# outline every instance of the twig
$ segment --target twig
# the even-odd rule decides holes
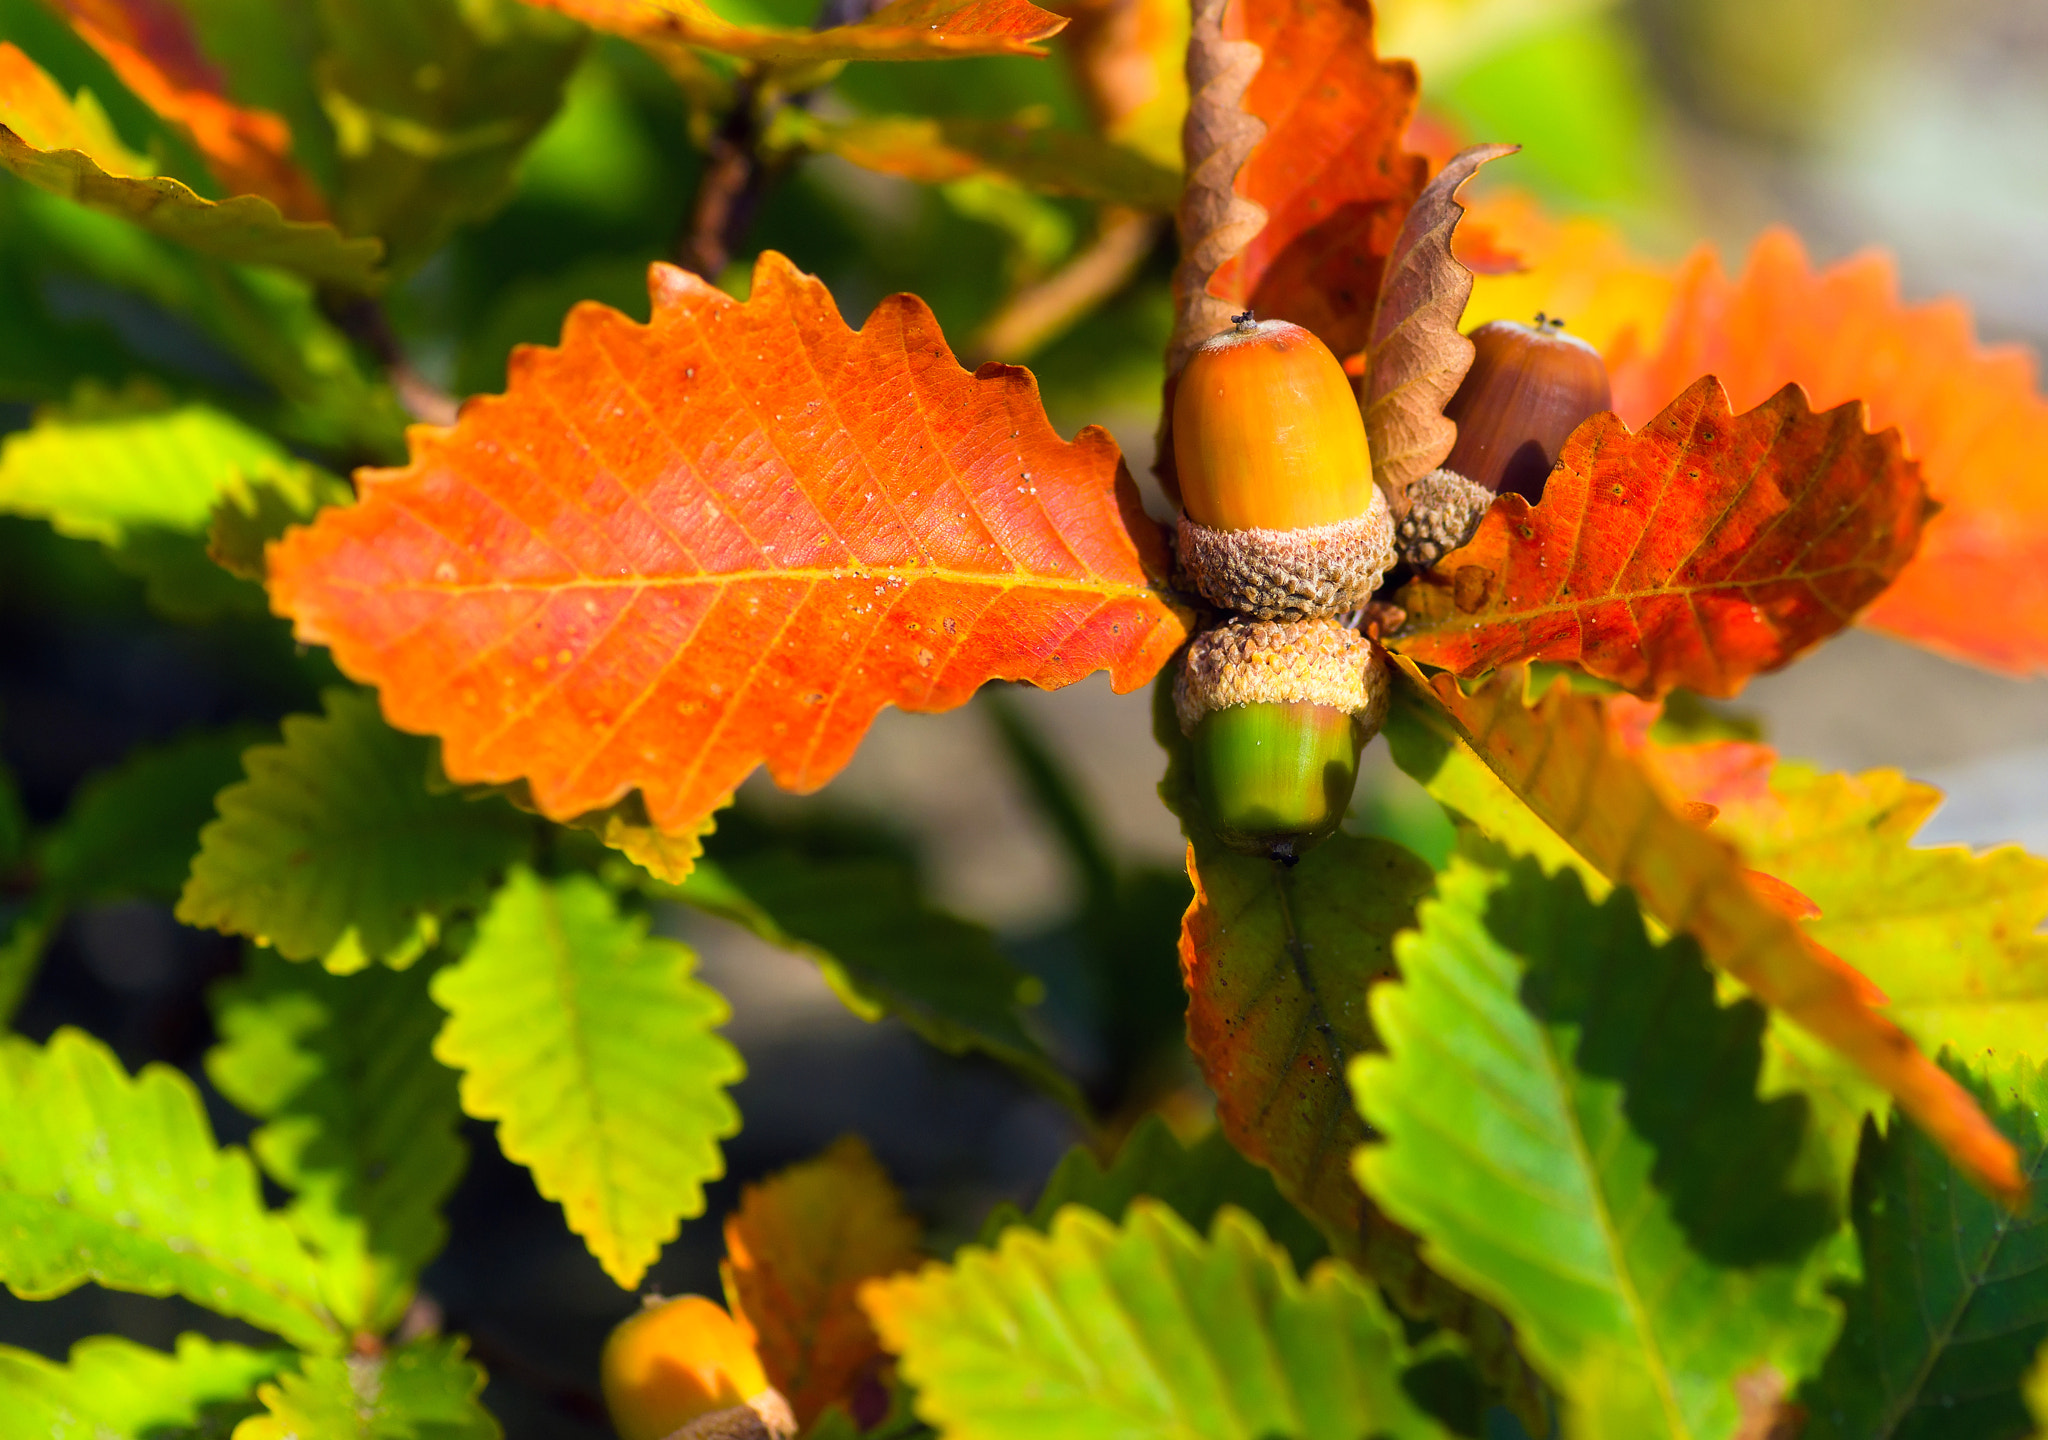
[[[446,426],[455,424],[460,402],[451,394],[429,380],[408,360],[379,301],[367,296],[324,292],[321,298],[323,311],[347,334],[365,347],[384,369],[400,405],[414,419],[428,424]]]
[[[1022,360],[1053,340],[1127,284],[1150,253],[1164,229],[1161,218],[1121,207],[1104,207],[1097,236],[1092,243],[1051,276],[1018,292],[968,341],[967,352],[976,359]]]

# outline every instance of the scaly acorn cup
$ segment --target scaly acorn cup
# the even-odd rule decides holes
[[[1494,493],[1516,492],[1536,504],[1566,437],[1585,420],[1612,407],[1609,377],[1599,353],[1587,342],[1562,332],[1563,321],[1538,315],[1535,326],[1511,321],[1490,321],[1469,333],[1476,354],[1464,381],[1443,411],[1457,426],[1457,439],[1442,467]]]
[[[687,1295],[668,1300],[650,1299],[644,1309],[619,1324],[608,1338],[601,1359],[601,1385],[610,1418],[621,1440],[790,1440],[798,1428],[785,1398],[769,1384],[748,1330],[719,1304],[702,1296]]]
[[[1393,519],[1374,482],[1365,430],[1352,384],[1329,349],[1311,333],[1286,321],[1255,321],[1248,312],[1196,350],[1178,377],[1172,413],[1173,447],[1183,510],[1178,522],[1177,553],[1182,570],[1202,596],[1222,608],[1268,620],[1292,620],[1339,613],[1363,605],[1393,562]]]
[[[1352,798],[1359,752],[1384,721],[1390,689],[1385,660],[1374,643],[1332,619],[1272,623],[1234,618],[1198,636],[1191,645],[1175,685],[1174,700],[1181,731],[1188,736],[1197,796],[1214,831],[1231,848],[1291,863],[1335,830]]]

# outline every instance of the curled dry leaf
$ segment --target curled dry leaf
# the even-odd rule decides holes
[[[1067,21],[1024,0],[894,0],[858,22],[819,30],[736,24],[723,18],[700,0],[527,0],[533,4],[571,16],[599,30],[653,46],[686,45],[765,62],[941,59],[981,55],[1044,54],[1038,43],[1059,31]]]
[[[1953,655],[2016,674],[2048,672],[2048,458],[2048,410],[2031,357],[2019,347],[1980,347],[1967,308],[1955,300],[1908,306],[1899,301],[1894,265],[1873,252],[1815,272],[1794,235],[1775,229],[1759,239],[1740,279],[1730,281],[1711,252],[1699,252],[1682,268],[1670,308],[1652,349],[1619,346],[1611,357],[1616,405],[1625,419],[1641,418],[1702,370],[1718,374],[1737,406],[1756,404],[1788,381],[1802,384],[1820,407],[1864,400],[1874,426],[1898,426],[1939,506],[1916,556],[1864,618],[1868,625]]]
[[[787,1398],[798,1425],[807,1430],[830,1404],[847,1402],[882,1360],[881,1345],[856,1296],[864,1282],[912,1269],[921,1261],[921,1228],[887,1174],[860,1138],[848,1136],[814,1159],[788,1168],[747,1189],[725,1223],[727,1258],[721,1267],[729,1303],[753,1333],[756,1349],[771,1384]]]
[[[98,51],[128,88],[192,142],[214,176],[231,195],[259,195],[271,201],[288,218],[310,222],[329,218],[324,198],[293,159],[291,130],[280,115],[232,103],[220,72],[204,56],[186,15],[170,0],[49,0],[85,41]]]
[[[1195,0],[1187,61],[1189,107],[1183,129],[1184,186],[1176,218],[1182,257],[1172,279],[1176,314],[1166,362],[1169,387],[1195,347],[1228,325],[1234,302],[1211,291],[1211,280],[1221,265],[1242,250],[1267,222],[1263,207],[1237,193],[1237,176],[1266,132],[1266,125],[1244,107],[1245,92],[1263,60],[1258,45],[1225,34],[1223,23],[1228,0]],[[1162,457],[1170,457],[1170,447],[1161,446]]]
[[[1741,416],[1731,416],[1725,391],[1707,375],[1633,434],[1612,413],[1593,417],[1570,436],[1537,506],[1514,494],[1498,499],[1470,542],[1401,592],[1409,620],[1396,646],[1417,660],[1467,676],[1523,660],[1567,661],[1645,695],[1684,686],[1709,695],[1731,696],[1755,673],[1779,667],[1850,621],[1907,566],[1929,510],[1917,466],[1904,455],[1896,430],[1870,435],[1859,403],[1815,414],[1794,385]]]
[[[1709,961],[1848,1061],[1890,1094],[1969,1177],[2010,1204],[2027,1193],[2014,1148],[1992,1125],[1970,1094],[1917,1048],[1909,1035],[1876,1010],[1849,967],[1818,956],[1797,925],[1749,880],[1747,860],[1732,845],[1683,816],[1660,782],[1632,753],[1597,696],[1573,693],[1561,679],[1532,704],[1525,697],[1527,673],[1519,667],[1504,670],[1469,695],[1446,673],[1426,680],[1410,659],[1397,657],[1398,684],[1391,730],[1429,733],[1437,759],[1428,762],[1411,739],[1401,764],[1412,772],[1446,768],[1461,752],[1476,758],[1567,847],[1574,862],[1636,892],[1646,912],[1672,931],[1692,935]],[[1494,816],[1471,815],[1482,829],[1492,829]]]
[[[1458,328],[1473,287],[1472,271],[1454,255],[1454,234],[1467,209],[1457,194],[1483,164],[1520,149],[1512,144],[1471,146],[1455,155],[1431,181],[1408,212],[1389,258],[1367,341],[1362,404],[1376,480],[1398,518],[1407,513],[1407,485],[1442,464],[1456,442],[1457,426],[1442,413],[1472,365],[1474,346]]]
[[[1166,552],[1107,433],[1091,426],[1066,443],[1050,427],[1029,372],[993,364],[972,375],[956,365],[928,308],[911,296],[884,300],[858,333],[846,328],[823,285],[769,252],[745,305],[672,266],[652,269],[653,318],[643,326],[594,303],[573,310],[560,348],[515,351],[508,394],[470,401],[453,429],[413,429],[410,467],[360,475],[362,500],[290,533],[270,550],[272,602],[305,641],[329,645],[343,670],[377,686],[393,724],[442,736],[445,770],[458,784],[529,780],[535,806],[557,820],[600,809],[639,789],[650,824],[673,835],[691,831],[760,762],[786,789],[813,790],[837,773],[882,705],[929,712],[959,706],[992,677],[1058,687],[1105,668],[1119,691],[1149,680],[1187,634],[1187,618],[1160,594]]]

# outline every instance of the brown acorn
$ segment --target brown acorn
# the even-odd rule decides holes
[[[1598,352],[1588,342],[1562,332],[1562,322],[1538,315],[1535,326],[1497,319],[1470,332],[1476,353],[1471,369],[1443,413],[1457,425],[1457,440],[1443,466],[1495,493],[1515,492],[1536,503],[1565,439],[1584,420],[1611,407],[1609,376]]]

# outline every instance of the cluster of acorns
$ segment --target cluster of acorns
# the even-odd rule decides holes
[[[1497,493],[1512,490],[1535,502],[1570,430],[1609,406],[1608,376],[1596,351],[1539,314],[1535,326],[1495,321],[1474,330],[1475,362],[1444,413],[1458,425],[1457,443],[1443,466],[1410,485],[1407,511],[1398,524],[1374,479],[1366,432],[1353,386],[1334,355],[1312,333],[1283,320],[1258,321],[1248,312],[1196,350],[1180,375],[1172,412],[1173,449],[1182,506],[1175,539],[1181,582],[1224,614],[1190,644],[1173,694],[1181,730],[1189,737],[1195,789],[1212,828],[1231,847],[1289,863],[1335,830],[1351,800],[1361,750],[1382,724],[1390,691],[1386,660],[1375,639],[1359,633],[1358,616],[1400,566],[1424,570],[1467,540]]]

